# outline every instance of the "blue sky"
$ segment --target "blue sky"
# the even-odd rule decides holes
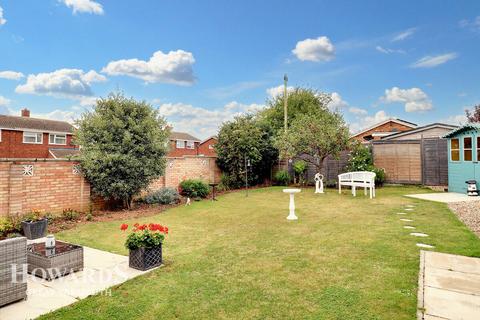
[[[464,109],[480,103],[480,90],[478,54],[480,50],[480,1],[282,1],[125,1],[103,0],[0,0],[0,113],[18,114],[21,108],[28,107],[35,116],[72,121],[96,99],[120,88],[128,96],[149,101],[179,130],[187,131],[203,138],[215,133],[219,124],[239,113],[260,109],[283,81],[283,73],[289,74],[289,86],[304,86],[331,93],[334,100],[330,107],[340,109],[354,131],[390,117],[397,117],[420,124],[438,121],[457,123],[464,120]]]

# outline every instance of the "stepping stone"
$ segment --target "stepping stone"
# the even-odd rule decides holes
[[[417,229],[413,226],[405,226],[402,228],[409,229]]]
[[[410,235],[418,237],[427,237],[430,235],[423,233],[419,233],[413,232],[415,233],[410,233]]]
[[[412,219],[408,219],[402,218],[399,220],[406,222],[413,222],[413,220]]]
[[[407,208],[404,210],[408,211],[412,211],[415,209],[411,208]]]
[[[417,243],[416,245],[417,247],[430,249],[435,248],[434,246],[422,243]]]
[[[404,215],[408,213],[403,212],[399,212],[396,214],[400,215]]]

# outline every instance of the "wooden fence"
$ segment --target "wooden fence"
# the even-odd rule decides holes
[[[446,140],[438,138],[427,138],[429,139],[409,140],[399,140],[377,141],[373,143],[373,153],[375,166],[385,169],[386,175],[386,181],[390,183],[415,184],[420,184],[434,186],[444,186],[448,185],[448,170],[447,147]]]

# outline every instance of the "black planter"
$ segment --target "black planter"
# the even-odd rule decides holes
[[[26,238],[30,240],[37,239],[45,236],[47,231],[48,220],[46,219],[41,219],[43,220],[35,221],[22,221],[21,225],[22,225],[23,232]]]
[[[162,263],[162,248],[161,243],[159,246],[151,248],[139,248],[129,251],[129,267],[133,268],[138,270],[145,271],[152,268],[160,266]]]

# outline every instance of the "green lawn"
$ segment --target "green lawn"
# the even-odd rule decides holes
[[[444,204],[414,200],[402,195],[428,191],[415,187],[388,187],[377,190],[377,199],[370,200],[360,191],[355,199],[346,191],[342,196],[330,189],[325,195],[315,195],[312,189],[304,189],[296,198],[298,221],[287,221],[288,195],[282,193],[280,187],[253,190],[247,199],[242,191],[219,197],[219,202],[206,201],[194,203],[189,207],[178,207],[138,222],[158,222],[169,226],[171,232],[167,237],[164,250],[165,266],[146,275],[129,281],[113,289],[112,296],[94,296],[45,316],[41,319],[219,319],[415,319],[419,250],[414,243],[421,242],[435,245],[437,251],[480,257],[480,240],[462,224]],[[92,223],[58,234],[61,239],[121,254],[128,254],[123,245],[125,234],[119,230],[120,222]],[[406,204],[416,204],[415,212],[408,214],[419,231],[428,233],[431,237],[421,239],[410,236],[397,214]]]

